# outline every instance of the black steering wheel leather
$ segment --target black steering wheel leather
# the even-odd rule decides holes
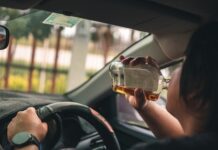
[[[65,112],[74,113],[72,114],[77,115],[85,119],[89,122],[95,127],[99,134],[102,138],[108,150],[120,150],[120,146],[118,142],[117,138],[111,126],[106,120],[103,116],[102,116],[96,111],[88,106],[73,102],[56,102],[58,103],[53,103],[42,107],[37,110],[37,113],[40,119],[43,120],[44,120],[52,115],[56,113]]]

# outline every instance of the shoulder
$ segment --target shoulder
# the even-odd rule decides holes
[[[209,135],[197,135],[199,136],[190,137],[186,137],[173,139],[169,139],[159,140],[155,142],[149,143],[144,143],[138,144],[131,148],[130,150],[168,150],[203,150],[207,149],[216,148],[218,149],[218,144],[217,146],[218,140],[218,139],[213,136]]]

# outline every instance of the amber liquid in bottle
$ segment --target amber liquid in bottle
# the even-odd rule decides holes
[[[113,85],[113,91],[114,91],[121,94],[125,94],[134,96],[134,88],[128,88],[121,86],[119,86],[115,85],[114,87]],[[156,100],[159,98],[159,94],[154,93],[150,91],[144,91],[145,97],[147,100],[155,101]]]

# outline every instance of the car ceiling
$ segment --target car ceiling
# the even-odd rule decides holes
[[[26,9],[31,7],[44,10],[61,13],[102,22],[131,28],[139,30],[157,34],[172,33],[185,32],[193,29],[200,24],[212,18],[216,18],[217,12],[218,1],[214,0],[176,0],[126,0],[93,0],[89,1],[85,0],[0,0],[0,6],[12,7],[13,8]]]

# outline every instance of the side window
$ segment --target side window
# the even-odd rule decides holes
[[[123,123],[140,127],[148,129],[149,128],[145,121],[142,118],[138,112],[129,104],[124,95],[117,94],[117,102],[118,120]],[[173,65],[169,67],[162,69],[161,71],[164,77],[169,78],[171,77],[172,72],[176,69],[181,66],[181,63],[175,65]],[[156,102],[156,103],[165,108],[167,100],[167,90],[163,90],[159,98]]]

